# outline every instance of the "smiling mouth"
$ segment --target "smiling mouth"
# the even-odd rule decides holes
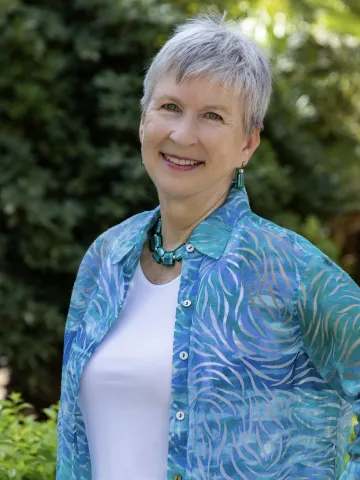
[[[204,164],[204,162],[187,159],[176,157],[162,153],[161,153],[164,158],[168,161],[174,164],[182,166],[189,166],[200,165]]]

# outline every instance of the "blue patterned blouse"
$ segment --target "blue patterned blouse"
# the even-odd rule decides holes
[[[352,411],[360,415],[360,289],[343,271],[304,238],[257,216],[250,210],[246,193],[232,188],[224,205],[199,224],[183,250],[183,261],[173,346],[172,393],[168,440],[168,480],[316,480],[351,480],[360,478],[360,436],[348,447],[350,459],[344,472],[343,468],[350,431]],[[105,232],[92,245],[82,261],[73,290],[65,334],[61,402],[58,424],[58,480],[91,480],[91,468],[86,434],[81,413],[77,404],[80,378],[85,365],[120,313],[147,234],[159,215],[159,208],[137,215]]]

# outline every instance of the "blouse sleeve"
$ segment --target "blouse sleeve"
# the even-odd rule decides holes
[[[313,363],[326,382],[344,399],[352,405],[354,413],[360,418],[360,289],[350,277],[333,262],[319,252],[311,258],[300,280],[298,303],[298,314],[306,350]],[[360,477],[360,429],[358,424],[355,428],[356,439],[347,448],[350,458],[345,470],[341,476],[341,480],[353,480]]]
[[[73,445],[72,441],[73,429],[71,422],[71,412],[79,409],[74,403],[71,384],[69,377],[68,366],[70,358],[71,347],[90,301],[97,290],[97,281],[101,260],[102,246],[98,238],[91,246],[86,253],[80,265],[72,291],[69,309],[65,327],[63,359],[62,365],[61,392],[60,405],[57,426],[57,436],[58,440],[57,457],[57,472],[56,479],[62,480],[73,478],[72,473],[72,468]]]
[[[67,360],[70,347],[79,325],[81,323],[89,302],[97,290],[97,279],[99,274],[100,260],[99,242],[97,239],[90,247],[83,258],[80,265],[75,281],[71,295],[70,303],[65,327],[64,342],[64,352],[63,359],[65,364]]]

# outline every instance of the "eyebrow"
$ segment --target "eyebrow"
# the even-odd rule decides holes
[[[205,110],[218,110],[223,112],[227,114],[230,114],[229,109],[222,105],[218,105],[212,104],[214,105],[206,105],[202,108]],[[166,100],[174,102],[178,104],[182,104],[182,103],[179,98],[169,95],[163,95],[157,98],[159,102]]]

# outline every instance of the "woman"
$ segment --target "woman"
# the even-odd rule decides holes
[[[154,59],[145,78],[140,129],[143,163],[158,191],[160,207],[135,216],[103,233],[86,252],[76,279],[66,326],[59,431],[57,479],[134,480],[335,479],[341,476],[353,411],[360,413],[360,312],[359,287],[337,266],[305,239],[251,213],[244,185],[243,170],[260,142],[260,131],[270,98],[271,76],[267,60],[258,47],[222,18],[199,16],[179,28]],[[360,440],[351,444],[349,461],[341,478],[349,480],[360,476]]]

